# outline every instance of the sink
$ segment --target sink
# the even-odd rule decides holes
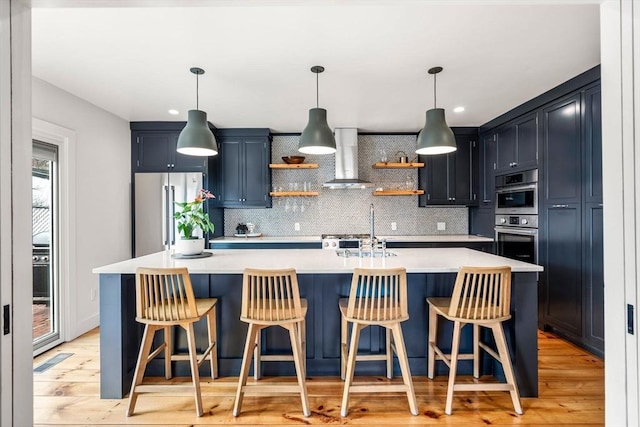
[[[348,258],[355,257],[369,258],[373,255],[374,258],[389,257],[393,257],[398,256],[398,252],[389,251],[375,250],[372,255],[372,252],[367,250],[360,252],[356,249],[336,249],[336,255],[342,257]]]

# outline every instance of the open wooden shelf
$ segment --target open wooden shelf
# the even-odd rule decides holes
[[[279,164],[269,164],[269,168],[274,169],[317,169],[319,164],[313,163],[290,164],[281,163],[277,163]]]
[[[287,197],[308,196],[318,196],[320,192],[314,191],[286,191],[284,192],[271,192],[268,194],[272,197]]]
[[[375,191],[374,190],[373,195],[378,196],[406,196],[421,195],[425,193],[425,191],[423,190],[382,190],[380,191]]]
[[[373,164],[373,168],[380,169],[404,169],[419,168],[424,167],[424,163],[413,162],[409,163],[389,162],[378,162]]]

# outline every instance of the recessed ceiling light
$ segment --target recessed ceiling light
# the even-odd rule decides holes
[[[175,109],[169,109],[168,112],[173,115],[178,115],[179,113],[179,111]]]
[[[465,108],[461,106],[460,106],[453,108],[453,112],[457,113],[461,113],[461,112],[465,111]]]

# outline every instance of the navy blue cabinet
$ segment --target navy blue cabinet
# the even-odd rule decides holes
[[[558,100],[543,108],[543,130],[544,160],[541,205],[541,233],[540,258],[545,270],[541,277],[541,316],[539,320],[541,327],[552,330],[602,356],[604,346],[603,281],[602,238],[603,234],[602,211],[602,152],[599,84],[594,84]]]
[[[178,137],[186,122],[130,122],[130,128],[132,132],[132,172],[207,172],[207,157],[182,155],[176,151]],[[212,131],[216,129],[212,127]]]
[[[477,176],[478,154],[478,139],[477,128],[452,128],[456,137],[457,150],[452,154],[429,156],[419,156],[419,161],[425,163],[425,167],[418,170],[419,188],[425,189],[425,194],[419,197],[419,206],[438,205],[459,205],[468,206],[477,204],[478,184]]]
[[[516,170],[520,170],[529,169],[537,167],[538,161],[538,112],[534,111],[510,122],[502,126],[495,131],[496,167],[496,173],[507,173]]]
[[[271,140],[269,129],[219,129],[217,135],[219,156],[210,160],[209,166],[211,170],[210,177],[210,185],[217,197],[211,206],[229,208],[260,208],[271,207],[271,199],[269,195],[271,184],[271,173],[268,167],[271,155]]]

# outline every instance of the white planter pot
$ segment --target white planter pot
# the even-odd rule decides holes
[[[204,250],[204,238],[197,238],[195,239],[179,239],[176,241],[175,252],[184,255],[196,255],[202,253]]]

